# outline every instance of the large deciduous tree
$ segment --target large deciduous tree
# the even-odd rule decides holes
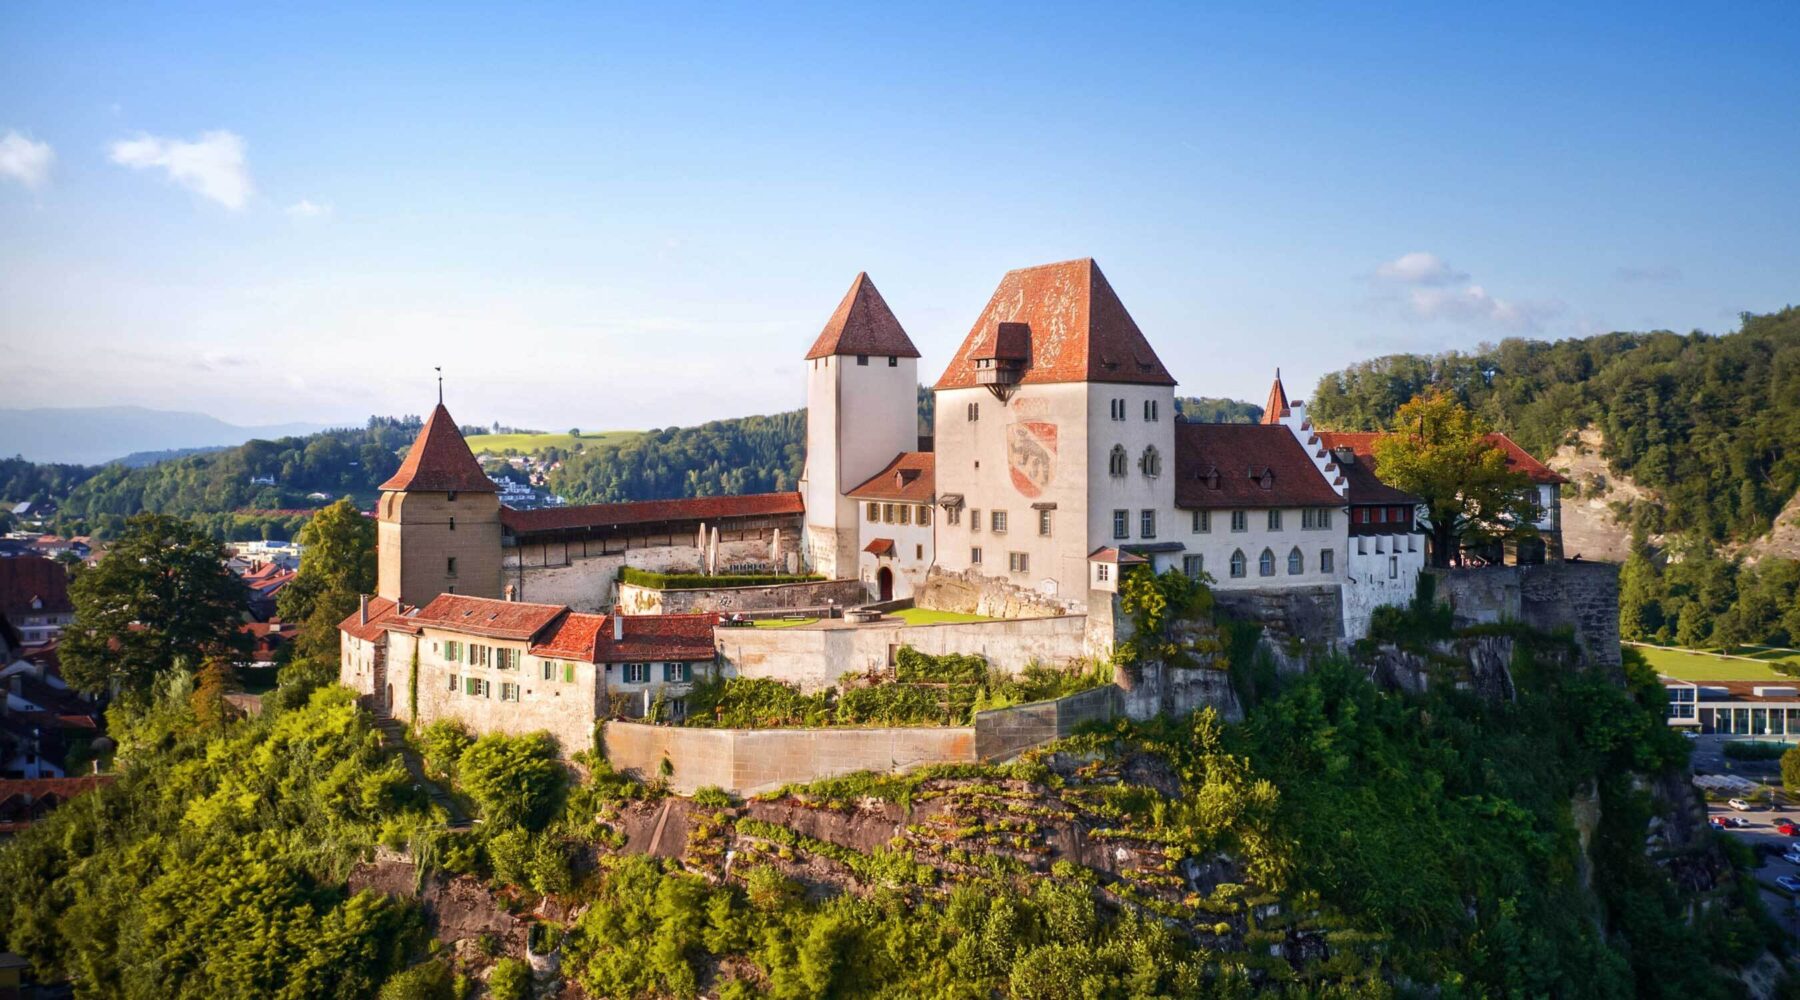
[[[1451,395],[1431,389],[1400,406],[1389,433],[1378,439],[1373,448],[1380,478],[1393,487],[1420,497],[1427,506],[1434,565],[1447,566],[1463,545],[1507,537],[1532,537],[1539,512],[1528,477],[1507,467],[1505,451],[1487,439],[1488,427]]]
[[[76,617],[63,636],[60,655],[66,678],[75,688],[97,694],[116,684],[121,691],[143,691],[160,674],[181,663],[196,667],[206,656],[242,654],[247,650],[246,638],[239,630],[247,605],[247,589],[226,567],[223,546],[186,521],[164,515],[148,514],[131,518],[123,534],[96,567],[78,575],[70,587]]]
[[[272,703],[277,708],[302,704],[313,689],[335,679],[339,652],[338,624],[357,608],[360,595],[372,592],[376,585],[375,522],[363,515],[347,497],[318,510],[301,530],[297,539],[303,547],[302,562],[294,580],[278,597],[277,610],[283,620],[301,625],[288,662],[281,669],[281,692]]]

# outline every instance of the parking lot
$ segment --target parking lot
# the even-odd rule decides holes
[[[1800,912],[1796,908],[1791,894],[1780,888],[1776,880],[1784,875],[1800,879],[1800,866],[1784,861],[1774,848],[1800,850],[1800,838],[1783,835],[1775,828],[1782,819],[1791,819],[1800,825],[1800,803],[1780,791],[1779,766],[1774,762],[1750,762],[1730,760],[1723,755],[1724,740],[1717,737],[1702,737],[1695,740],[1690,765],[1695,774],[1735,775],[1754,781],[1766,782],[1772,787],[1775,805],[1755,804],[1747,811],[1732,810],[1723,802],[1708,802],[1708,822],[1714,817],[1731,817],[1743,820],[1748,825],[1726,829],[1728,834],[1741,840],[1756,850],[1761,864],[1753,874],[1763,887],[1764,901],[1769,913],[1800,939]]]

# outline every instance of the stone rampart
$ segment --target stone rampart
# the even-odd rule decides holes
[[[1213,589],[1215,605],[1225,616],[1242,621],[1252,621],[1262,625],[1273,636],[1298,638],[1313,646],[1328,647],[1338,643],[1344,636],[1344,616],[1341,584],[1329,584],[1282,588]]]
[[[1571,628],[1587,662],[1614,667],[1620,663],[1620,637],[1618,625],[1618,566],[1604,563],[1554,562],[1539,565],[1446,569],[1432,569],[1437,599],[1452,608],[1457,625],[1468,625],[1518,621],[1545,632]]]
[[[1082,722],[1111,720],[1117,708],[1117,689],[1109,685],[1060,699],[978,713],[973,726],[949,727],[772,729],[755,730],[686,728],[614,721],[605,724],[603,738],[607,758],[616,769],[648,782],[664,775],[664,761],[668,761],[670,787],[684,795],[712,785],[741,796],[768,792],[790,783],[803,783],[860,771],[900,772],[924,765],[1004,760],[1028,749],[1067,736]]]
[[[985,575],[975,569],[959,572],[951,572],[934,568],[914,596],[916,607],[981,615],[999,618],[1022,618],[1083,612],[1083,602],[1062,600],[1037,591],[1019,587],[1006,580]]]
[[[896,618],[865,625],[835,623],[783,628],[719,628],[714,634],[723,667],[739,676],[774,678],[812,692],[837,684],[840,677],[889,669],[899,647],[909,645],[927,654],[961,653],[982,655],[995,670],[1013,675],[1034,661],[1060,667],[1084,656],[1087,616],[1065,615],[1046,618],[945,623],[908,626]]]
[[[844,579],[781,584],[685,589],[660,589],[629,583],[618,584],[619,604],[631,615],[738,612],[815,608],[828,606],[853,607],[863,604],[869,595],[860,580]]]

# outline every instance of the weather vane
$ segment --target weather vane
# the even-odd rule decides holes
[[[443,383],[442,370],[441,366],[434,366],[434,371],[437,372],[437,377],[439,400],[440,406],[443,402]]]

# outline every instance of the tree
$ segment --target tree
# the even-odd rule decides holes
[[[125,531],[99,565],[77,576],[70,589],[76,615],[62,639],[61,658],[66,679],[79,690],[98,694],[115,684],[123,691],[143,691],[160,674],[181,662],[247,652],[247,638],[239,630],[246,606],[246,587],[226,568],[224,547],[188,522],[163,515],[140,515],[129,520]]]
[[[304,550],[302,563],[293,582],[278,596],[277,610],[285,621],[303,622],[310,618],[321,595],[334,592],[358,595],[372,592],[376,585],[375,523],[361,513],[349,498],[345,497],[317,511],[300,530],[297,540]]]
[[[1448,566],[1464,544],[1506,537],[1533,537],[1538,510],[1527,476],[1507,468],[1505,451],[1487,439],[1488,427],[1449,393],[1432,388],[1399,407],[1390,432],[1377,440],[1373,452],[1380,478],[1393,487],[1420,497],[1427,507],[1434,566]]]
[[[495,827],[520,826],[534,831],[542,828],[562,805],[567,775],[557,760],[556,742],[546,733],[539,732],[515,737],[497,733],[481,737],[464,751],[455,767],[458,784],[474,800],[486,822]]]
[[[1784,789],[1791,795],[1800,795],[1800,744],[1788,748],[1780,758],[1780,767]]]
[[[201,669],[196,687],[191,699],[192,708],[196,718],[202,728],[216,728],[228,718],[226,695],[239,690],[234,668],[230,660],[221,656],[213,656],[208,659]]]
[[[568,432],[570,437],[575,438],[580,438],[581,433],[578,427],[571,427]]]

